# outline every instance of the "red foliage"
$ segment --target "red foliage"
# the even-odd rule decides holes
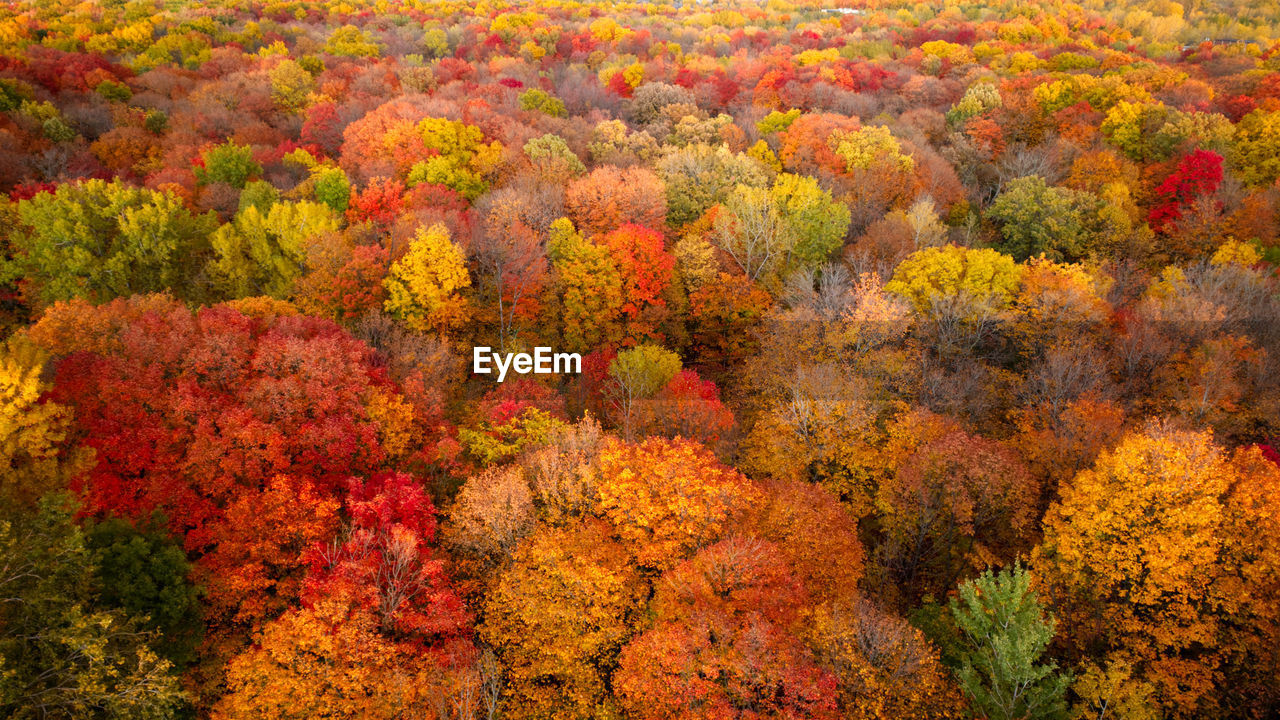
[[[643,435],[657,434],[669,437],[681,437],[694,440],[713,448],[722,441],[734,427],[733,412],[722,403],[718,387],[711,380],[703,380],[693,369],[683,369],[652,398],[637,403],[637,425]]]
[[[1156,189],[1156,194],[1164,201],[1149,212],[1148,221],[1154,230],[1161,231],[1182,217],[1183,210],[1200,198],[1215,193],[1223,178],[1223,157],[1211,151],[1196,150],[1183,158],[1173,173]]]
[[[168,517],[171,531],[184,539],[188,551],[199,552],[215,542],[209,530],[236,497],[258,490],[277,474],[308,479],[322,496],[334,493],[349,476],[373,474],[385,459],[377,424],[365,408],[372,389],[390,384],[373,364],[371,351],[330,321],[298,316],[249,317],[223,305],[192,312],[174,300],[134,297],[94,308],[80,302],[55,306],[32,330],[32,337],[62,359],[55,365],[52,398],[74,408],[77,426],[97,453],[97,463],[80,482],[86,512],[145,518],[158,509]]]
[[[837,718],[835,678],[816,664],[809,650],[790,631],[807,598],[775,546],[753,538],[733,537],[713,545],[671,571],[660,583],[651,607],[657,616],[654,627],[640,635],[622,652],[614,689],[629,714],[637,718],[740,719],[770,717]]]
[[[481,399],[476,409],[476,415],[481,419],[486,420],[495,425],[502,425],[517,417],[526,409],[533,408],[544,411],[559,419],[567,419],[564,398],[554,389],[533,379],[525,377],[518,377],[499,384]]]
[[[666,303],[662,295],[673,278],[675,262],[674,257],[666,251],[663,234],[640,225],[624,224],[616,230],[601,237],[599,242],[607,247],[621,274],[623,295],[622,311],[628,320],[628,337],[639,339],[656,333],[656,326],[666,312]]]
[[[384,228],[396,220],[404,209],[404,186],[398,180],[383,178],[375,178],[362,190],[352,190],[351,198],[346,214],[349,223],[357,223],[365,221],[371,221]]]
[[[300,140],[303,144],[312,144],[318,146],[326,156],[336,157],[342,145],[342,133],[343,127],[337,113],[336,105],[330,102],[314,104],[307,112],[307,118],[301,129]]]
[[[317,299],[327,310],[329,315],[342,321],[353,320],[382,307],[385,297],[385,291],[382,282],[388,271],[391,262],[389,251],[378,245],[362,245],[353,248],[350,260],[338,271],[323,289]]]
[[[345,512],[349,523],[341,545],[318,544],[307,553],[309,568],[301,599],[306,606],[335,595],[351,598],[379,616],[383,630],[399,638],[424,643],[440,637],[459,634],[470,622],[460,599],[450,587],[442,562],[432,556],[431,544],[437,528],[435,508],[422,486],[405,473],[384,473],[365,480],[349,479]]]

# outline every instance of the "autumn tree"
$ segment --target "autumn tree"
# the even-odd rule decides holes
[[[617,269],[620,282],[621,302],[620,310],[625,321],[624,332],[626,338],[636,341],[652,338],[657,332],[657,327],[668,313],[665,291],[673,280],[675,263],[674,257],[666,250],[663,235],[655,230],[628,223],[597,239],[607,249]]]
[[[612,524],[616,535],[642,568],[667,569],[699,547],[711,542],[727,529],[733,516],[745,508],[757,493],[741,474],[723,465],[706,449],[690,441],[651,438],[634,445],[613,440],[604,442],[598,460],[600,477],[597,487],[599,513]]]
[[[0,454],[0,498],[3,502],[4,513],[32,509],[39,497],[68,489],[74,476],[87,469],[92,463],[92,452],[77,447],[72,437],[74,422],[71,409],[47,399],[48,385],[40,380],[45,361],[38,347],[18,337],[9,340],[0,351]]]
[[[240,211],[232,221],[220,227],[211,237],[215,258],[210,261],[208,270],[216,285],[230,298],[263,295],[283,299],[291,293],[294,282],[305,272],[308,245],[315,237],[338,230],[341,222],[325,205],[309,202],[273,204],[267,212],[251,205]]]
[[[552,224],[548,250],[554,276],[553,287],[558,297],[558,309],[563,330],[561,336],[567,350],[580,352],[622,340],[624,330],[619,322],[623,307],[622,279],[615,260],[607,248],[582,236],[567,218],[560,218]]]
[[[467,300],[460,293],[471,285],[471,281],[462,250],[452,242],[448,230],[441,223],[427,228],[419,228],[405,256],[393,264],[383,283],[387,292],[385,311],[400,318],[414,330],[444,332],[455,329],[465,322],[469,312]]]
[[[17,228],[8,236],[13,255],[0,268],[5,280],[25,280],[31,301],[39,306],[82,296],[97,303],[132,294],[171,290],[185,298],[203,298],[201,283],[197,278],[209,250],[208,236],[216,226],[212,215],[193,215],[178,198],[168,193],[131,187],[117,181],[90,180],[77,184],[62,184],[56,192],[38,194],[17,204]]]
[[[466,631],[469,620],[457,595],[451,589],[442,562],[431,554],[436,531],[435,508],[421,484],[405,473],[388,473],[350,482],[343,512],[348,521],[341,544],[333,546],[315,542],[308,555],[309,569],[302,596],[305,602],[329,596],[346,596],[371,611],[385,634],[401,640],[411,639],[426,647],[438,649]]]
[[[1263,538],[1275,533],[1275,521],[1259,514],[1257,499],[1269,495],[1277,470],[1246,451],[1229,457],[1207,434],[1154,426],[1130,435],[1070,482],[1045,517],[1045,539],[1033,558],[1044,593],[1071,634],[1062,640],[1076,653],[1105,653],[1107,660],[1129,662],[1137,678],[1155,685],[1154,700],[1172,717],[1234,715],[1222,694],[1214,692],[1237,658],[1244,658],[1274,626],[1253,595],[1276,581],[1275,556]],[[1245,524],[1253,528],[1239,535]]]
[[[844,717],[860,720],[887,720],[898,717],[939,718],[961,717],[962,700],[938,654],[922,633],[905,620],[885,612],[863,596],[852,596],[846,600],[816,607],[807,638],[819,662],[833,673],[838,683],[838,703]]]
[[[1243,117],[1235,128],[1234,143],[1230,158],[1233,165],[1237,168],[1241,178],[1250,185],[1267,185],[1273,183],[1280,175],[1280,145],[1276,140],[1276,131],[1280,123],[1280,112],[1266,110],[1259,108]]]
[[[227,693],[213,709],[212,717],[222,720],[279,719],[321,715],[337,718],[402,718],[407,712],[434,716],[432,694],[447,696],[442,668],[430,657],[397,644],[378,633],[377,615],[358,604],[339,596],[322,598],[310,606],[295,608],[265,627],[252,646],[233,660],[228,671]]]
[[[608,525],[595,520],[560,529],[546,528],[531,535],[519,544],[509,565],[487,597],[479,633],[482,640],[493,646],[507,673],[503,701],[509,715],[519,718],[547,717],[591,718],[609,706],[609,679],[617,663],[617,654],[632,632],[644,589],[624,547],[611,538]]]
[[[1030,528],[1039,494],[1037,484],[1029,477],[1016,454],[998,442],[974,436],[956,428],[948,428],[937,438],[921,443],[877,489],[876,502],[884,538],[875,553],[878,563],[892,579],[897,592],[942,594],[968,571],[998,558],[1009,559],[1019,548],[1018,538]]]
[[[624,649],[614,683],[621,706],[631,715],[644,718],[838,717],[834,699],[835,677],[816,665],[810,652],[789,630],[804,599],[802,590],[775,548],[761,540],[734,536],[706,548],[689,560],[673,568],[660,582],[651,605],[655,625],[638,636]]]
[[[628,223],[651,228],[665,228],[667,211],[667,196],[663,181],[652,171],[643,167],[618,168],[609,164],[597,168],[584,177],[573,180],[565,187],[565,211],[578,229],[588,236],[609,233]]]

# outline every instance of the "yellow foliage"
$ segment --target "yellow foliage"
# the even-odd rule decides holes
[[[1211,258],[1210,262],[1215,265],[1237,264],[1246,267],[1252,267],[1261,261],[1261,255],[1252,244],[1230,239],[1218,248]]]
[[[465,323],[470,314],[469,303],[458,293],[472,284],[462,250],[451,241],[447,228],[442,223],[419,229],[405,256],[393,264],[384,284],[389,296],[385,303],[386,311],[402,319],[412,328],[419,331],[447,332]]]
[[[43,362],[36,347],[22,338],[13,338],[0,351],[0,513],[27,507],[46,493],[64,490],[71,476],[87,467],[92,457],[91,451],[79,449],[68,450],[68,439],[72,424],[72,410],[56,403],[43,401],[44,384],[40,380]]]
[[[732,515],[746,506],[756,494],[741,474],[719,463],[711,452],[694,442],[651,438],[637,445],[630,445],[614,440],[607,441],[599,454],[599,507],[602,515],[613,524],[616,533],[628,546],[641,566],[663,569],[670,567],[699,547],[708,544],[720,535]]]

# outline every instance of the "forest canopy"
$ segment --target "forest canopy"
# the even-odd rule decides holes
[[[1280,109],[1280,5],[1273,0],[951,0],[583,1],[325,0],[41,0],[0,4],[0,713],[18,720],[203,719],[497,720],[1016,720],[1262,720],[1280,715]],[[581,360],[570,373],[474,373],[475,350],[506,358],[548,350]]]

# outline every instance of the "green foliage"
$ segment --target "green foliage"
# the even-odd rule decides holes
[[[552,117],[564,117],[567,113],[564,103],[559,99],[538,88],[531,88],[522,93],[519,97],[519,102],[522,109],[528,111],[537,111]]]
[[[270,72],[272,98],[278,107],[289,113],[298,113],[306,107],[315,83],[311,73],[299,63],[287,58],[278,63]]]
[[[144,119],[144,127],[150,133],[159,135],[165,132],[168,127],[168,116],[164,111],[156,109],[148,109],[145,114]]]
[[[109,80],[104,80],[93,89],[97,94],[108,101],[119,102],[127,102],[132,96],[132,92],[128,85],[117,81]]]
[[[39,512],[12,522],[0,522],[0,587],[4,587],[6,601],[0,607],[0,714],[15,720],[46,718],[168,720],[182,704],[183,696],[170,662],[159,657],[148,644],[152,637],[120,610],[96,608],[92,601],[92,560],[82,534],[72,521],[73,505],[67,497],[51,497],[42,502]]]
[[[424,51],[433,58],[445,57],[449,53],[450,49],[446,32],[441,28],[430,28],[424,31],[422,42]]]
[[[288,296],[296,279],[302,275],[307,254],[308,241],[317,236],[338,230],[341,222],[327,206],[316,203],[276,203],[265,214],[254,205],[247,206],[229,223],[219,228],[210,239],[216,257],[209,262],[208,273],[224,294],[234,298],[265,295],[281,299]]]
[[[961,126],[969,120],[1002,105],[1002,99],[997,88],[989,82],[979,82],[969,87],[962,98],[946,114],[947,122],[953,126]]]
[[[86,530],[85,545],[92,555],[95,585],[99,600],[104,605],[121,609],[129,616],[138,619],[142,626],[160,634],[153,644],[157,652],[179,668],[193,660],[203,629],[199,590],[187,579],[192,567],[181,548],[162,531],[163,524],[159,519],[149,528],[139,530],[123,519],[113,518],[90,526]]]
[[[758,162],[741,153],[733,154],[724,146],[693,145],[669,152],[661,158],[656,170],[666,184],[668,207],[668,221],[674,228],[694,221],[715,204],[723,202],[738,184],[763,189],[767,184],[767,176]]]
[[[249,180],[261,174],[262,168],[252,157],[251,147],[238,145],[229,141],[206,150],[202,155],[204,166],[196,168],[196,177],[203,184],[222,182],[238,189],[242,189]]]
[[[30,84],[14,78],[0,78],[0,112],[9,112],[20,108],[24,102],[31,101],[35,96]]]
[[[1100,225],[1099,212],[1101,204],[1097,197],[1085,191],[1049,186],[1041,176],[1027,176],[1011,181],[987,212],[987,217],[999,223],[1003,241],[1001,249],[1019,260],[1042,255],[1056,262],[1079,260],[1089,254],[1099,243]]]
[[[785,112],[775,110],[756,123],[757,131],[762,135],[767,135],[787,130],[796,119],[800,117],[802,111],[798,109],[791,109]]]
[[[340,168],[333,166],[326,166],[315,171],[313,175],[315,196],[318,201],[326,205],[337,213],[345,212],[350,202],[351,188],[350,182],[345,172]]]
[[[30,283],[29,291],[42,304],[79,297],[101,302],[128,295],[171,290],[180,297],[195,299],[202,294],[195,278],[208,252],[208,235],[217,224],[212,213],[202,216],[191,215],[181,200],[170,194],[96,179],[77,184],[62,184],[54,194],[43,193],[17,204],[18,228],[8,236],[14,257],[0,263],[0,277],[8,281],[23,279]]]
[[[533,165],[540,170],[542,177],[550,181],[554,181],[584,173],[586,169],[583,163],[572,151],[562,137],[549,133],[530,140],[523,145],[523,151]]]
[[[1231,141],[1233,129],[1229,120],[1222,115],[1196,112],[1185,112],[1167,107],[1159,102],[1131,102],[1121,99],[1107,113],[1101,127],[1102,132],[1109,142],[1135,161],[1159,161],[1168,159],[1179,149],[1192,142],[1204,149],[1223,151]]]
[[[833,252],[841,246],[851,221],[850,211],[844,203],[834,200],[829,192],[823,190],[814,178],[792,174],[779,174],[770,192],[785,222],[789,224],[796,239],[792,254],[793,260],[803,267],[815,268],[828,260]]]
[[[242,211],[251,206],[255,207],[264,215],[269,212],[272,206],[279,202],[279,191],[267,181],[257,180],[248,183],[240,194],[238,211]]]
[[[76,131],[66,124],[64,120],[60,117],[54,117],[44,121],[42,125],[42,132],[45,138],[55,143],[69,142],[75,139],[77,135]]]
[[[1056,673],[1056,664],[1039,662],[1054,634],[1054,622],[1045,613],[1030,583],[1030,576],[1019,562],[1011,570],[985,571],[978,579],[961,583],[958,598],[951,599],[950,608],[965,641],[956,675],[962,690],[974,705],[975,715],[993,720],[1034,720],[1066,717],[1065,694],[1071,677]]]

